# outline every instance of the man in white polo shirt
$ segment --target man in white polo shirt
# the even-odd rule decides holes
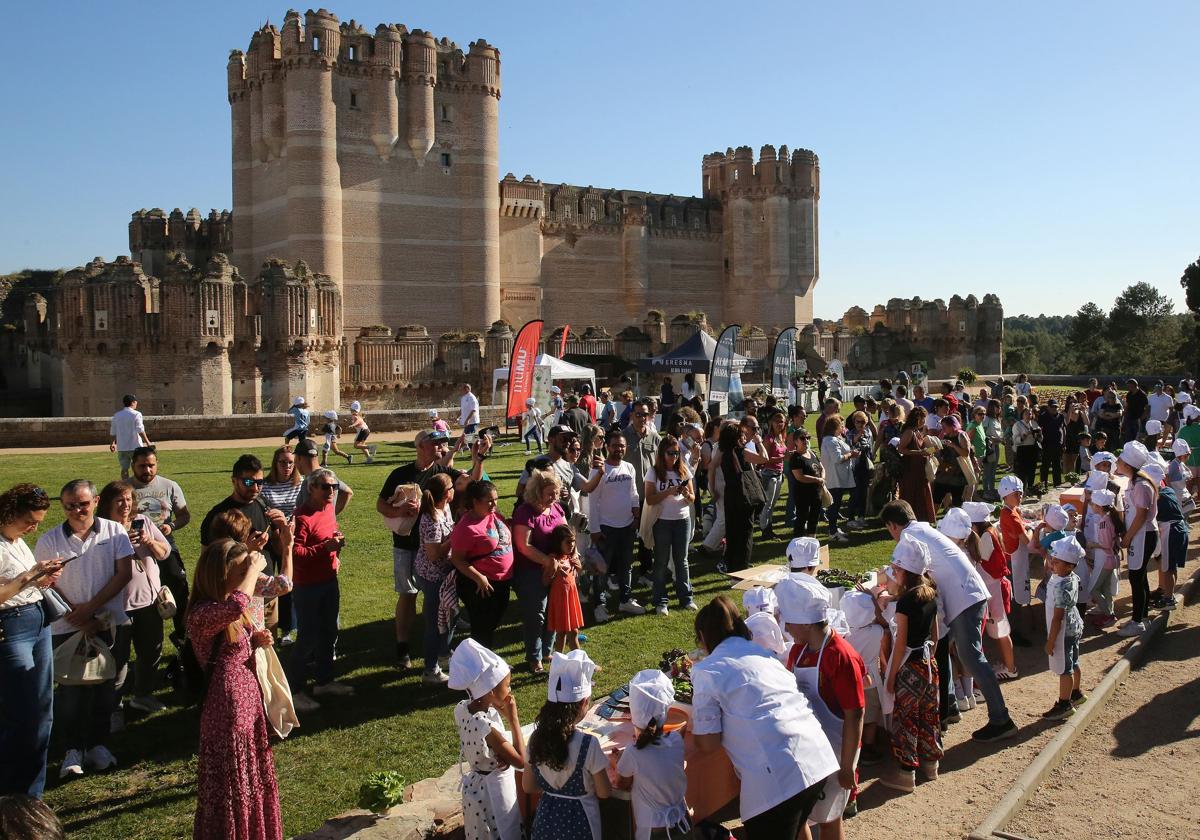
[[[55,588],[73,608],[67,616],[50,625],[55,649],[78,630],[95,636],[109,645],[118,663],[127,659],[130,642],[130,622],[124,611],[124,590],[131,578],[134,549],[123,526],[95,516],[97,498],[94,485],[84,478],[66,483],[59,496],[66,515],[65,523],[44,533],[35,547],[36,560],[63,558],[62,574]],[[94,685],[59,685],[55,700],[55,726],[67,750],[60,771],[60,779],[83,775],[85,762],[89,769],[106,770],[118,763],[106,745],[110,730],[111,717],[116,708],[115,678]]]
[[[130,393],[123,396],[123,408],[113,415],[110,422],[110,452],[117,453],[122,479],[128,479],[133,453],[139,447],[152,445],[145,430],[143,415],[137,410],[138,398]]]

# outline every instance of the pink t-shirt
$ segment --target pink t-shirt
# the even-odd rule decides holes
[[[450,537],[451,552],[463,554],[469,563],[489,580],[498,581],[510,579],[513,569],[513,553],[511,532],[501,517],[494,513],[479,519],[469,513],[456,523]]]
[[[449,432],[449,425],[445,420],[439,419],[433,422],[432,426],[435,431]]]
[[[787,450],[785,442],[780,438],[768,437],[763,440],[765,451],[761,454],[768,459],[768,463],[764,465],[765,469],[777,471],[782,471]]]
[[[564,524],[566,520],[562,507],[556,502],[540,514],[531,504],[523,502],[515,510],[512,521],[513,528],[523,526],[531,529],[530,542],[532,547],[546,554],[555,553],[551,544],[551,533],[559,525]],[[524,555],[520,546],[516,546],[517,563],[523,567],[540,570],[541,566]]]

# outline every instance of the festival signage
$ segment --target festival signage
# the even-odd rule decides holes
[[[782,331],[777,339],[773,355],[772,378],[772,392],[777,399],[784,399],[788,397],[790,380],[795,368],[796,358],[795,346],[796,328],[792,327]]]
[[[511,419],[520,415],[525,409],[525,401],[533,395],[533,387],[534,369],[539,347],[543,321],[539,319],[526,323],[519,332],[510,355],[507,408],[506,418]]]
[[[736,339],[741,329],[739,325],[731,325],[724,330],[718,340],[715,348],[710,372],[709,393],[708,398],[710,402],[722,403],[728,399],[734,364]]]

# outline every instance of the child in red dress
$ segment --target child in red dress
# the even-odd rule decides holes
[[[557,635],[555,646],[557,651],[562,652],[566,649],[575,650],[580,648],[578,631],[583,625],[583,616],[576,581],[576,574],[583,567],[577,552],[574,528],[566,523],[556,527],[551,533],[551,544],[549,552],[554,564],[543,571],[543,582],[550,586],[546,622],[547,630]]]

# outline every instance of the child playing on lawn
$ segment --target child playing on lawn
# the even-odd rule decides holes
[[[554,652],[549,672],[548,699],[539,713],[527,746],[526,769],[522,776],[522,788],[526,794],[541,793],[530,836],[531,840],[557,840],[581,838],[602,840],[599,798],[608,798],[612,790],[608,775],[609,761],[596,736],[578,731],[577,725],[586,715],[592,693],[592,676],[597,668],[584,651],[575,649],[568,654]]]
[[[366,422],[361,410],[361,403],[356,400],[350,404],[351,418],[350,427],[355,433],[353,444],[354,448],[359,449],[365,455],[365,463],[372,464],[377,447],[375,445],[366,443],[371,431]]]
[[[322,424],[322,433],[324,437],[324,443],[320,463],[323,468],[326,464],[329,451],[346,458],[348,464],[352,464],[352,456],[340,450],[337,445],[337,439],[342,431],[337,423],[338,417],[337,412],[333,410],[326,410],[323,415],[326,422]]]
[[[556,527],[551,533],[550,555],[554,564],[543,568],[543,583],[550,586],[546,617],[546,631],[557,634],[556,649],[561,652],[566,648],[577,651],[580,647],[578,630],[584,625],[581,604],[575,577],[582,567],[576,546],[576,536],[573,526],[564,523]]]
[[[1118,573],[1120,554],[1120,541],[1124,534],[1124,522],[1114,507],[1116,495],[1106,488],[1091,491],[1089,509],[1084,528],[1088,564],[1091,568],[1091,597],[1095,609],[1091,616],[1091,624],[1099,631],[1115,624],[1115,600],[1117,593]]]
[[[1076,609],[1078,597],[1079,581],[1074,572],[1075,566],[1086,554],[1073,535],[1058,540],[1051,544],[1049,561],[1053,574],[1050,579],[1045,604],[1047,628],[1047,641],[1044,648],[1049,660],[1049,670],[1059,675],[1058,701],[1042,716],[1054,720],[1062,720],[1073,715],[1076,707],[1087,699],[1081,690],[1081,671],[1079,665],[1079,642],[1083,629],[1083,623]]]
[[[524,742],[515,698],[510,689],[510,667],[496,654],[469,638],[459,644],[450,659],[448,687],[467,692],[468,697],[457,704],[453,712],[460,739],[460,754],[470,768],[461,781],[465,837],[469,840],[521,840],[523,834],[513,767],[524,768]]]
[[[292,405],[286,413],[292,418],[292,425],[284,434],[284,445],[289,444],[293,438],[300,440],[304,439],[309,435],[310,413],[305,397],[300,396],[293,399]]]
[[[636,840],[649,840],[653,837],[689,840],[692,836],[689,810],[685,801],[687,779],[684,769],[684,744],[680,731],[664,732],[664,723],[676,695],[670,677],[657,669],[639,671],[630,682],[630,713],[637,738],[633,747],[624,750],[617,765],[620,787],[631,785],[631,807],[636,825]]]

